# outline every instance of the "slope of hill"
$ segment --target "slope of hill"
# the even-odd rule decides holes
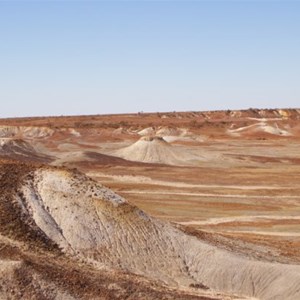
[[[0,138],[0,156],[17,159],[23,161],[33,161],[44,162],[48,162],[52,161],[50,157],[44,154],[40,153],[38,153],[32,145],[28,142],[24,140],[15,138]]]
[[[196,285],[203,286],[211,291],[257,297],[261,299],[283,299],[296,299],[300,297],[300,266],[279,264],[256,260],[217,248],[188,235],[166,223],[151,217],[110,190],[98,184],[79,172],[58,168],[12,164],[2,164],[0,170],[1,177],[0,216],[0,226],[1,242],[9,240],[16,249],[20,245],[49,252],[53,254],[61,252],[68,257],[80,261],[96,270],[117,270],[136,274],[169,286],[187,290]],[[8,260],[1,272],[8,274],[19,272],[30,273],[30,268]],[[36,282],[43,286],[43,280],[36,277]],[[66,297],[61,290],[58,298]]]
[[[188,165],[200,160],[200,158],[183,150],[173,146],[167,142],[161,137],[154,136],[145,136],[140,138],[137,142],[125,148],[115,151],[114,155],[121,157],[127,160],[133,161],[137,161],[147,163],[154,163],[174,165]]]

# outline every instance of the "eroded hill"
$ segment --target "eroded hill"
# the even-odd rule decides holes
[[[120,272],[127,272],[141,276],[179,290],[187,290],[194,286],[202,286],[214,293],[234,294],[242,296],[252,296],[262,299],[281,299],[282,295],[287,299],[297,299],[300,295],[299,287],[300,279],[300,267],[296,265],[287,265],[256,260],[221,249],[201,241],[173,227],[169,224],[149,216],[110,190],[98,184],[81,173],[58,168],[15,164],[2,164],[1,169],[1,241],[15,247],[17,252],[27,247],[30,257],[34,254],[29,250],[48,255],[64,255],[70,260],[80,261],[97,272],[108,269]],[[58,297],[65,297],[64,293],[48,282],[44,283],[29,265],[27,270],[25,261],[16,262],[11,259],[2,264],[4,274],[13,274],[23,272],[35,278],[33,284],[44,285],[48,288],[55,288]]]

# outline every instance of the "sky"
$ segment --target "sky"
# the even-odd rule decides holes
[[[0,1],[0,117],[36,116],[144,112],[187,111],[259,108],[300,108],[300,1],[170,1],[12,1]]]

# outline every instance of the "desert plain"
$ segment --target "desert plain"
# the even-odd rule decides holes
[[[0,119],[0,180],[1,184],[0,227],[0,299],[273,299],[300,299],[300,109],[249,109],[233,111],[144,113],[116,115],[71,116]]]

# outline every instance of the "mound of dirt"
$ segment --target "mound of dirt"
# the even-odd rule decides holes
[[[118,150],[113,153],[114,155],[125,159],[131,161],[137,161],[147,163],[155,163],[173,165],[191,165],[200,161],[200,158],[179,148],[180,147],[173,146],[167,142],[161,137],[155,136],[146,136],[141,138],[136,142],[128,147]]]
[[[149,127],[145,128],[139,131],[138,132],[139,135],[144,136],[154,135],[155,133],[155,128],[153,127]]]
[[[20,160],[23,161],[31,161],[46,162],[50,162],[51,158],[50,157],[37,152],[31,144],[21,139],[7,138],[0,138],[0,156],[7,157]]]
[[[44,245],[54,251],[61,251],[66,255],[80,260],[87,265],[92,265],[96,271],[104,268],[121,270],[144,276],[152,280],[157,280],[169,286],[183,286],[187,291],[190,286],[204,286],[210,290],[255,297],[262,299],[298,299],[300,295],[300,265],[287,265],[256,260],[242,256],[206,243],[175,228],[168,224],[149,216],[110,190],[98,184],[81,173],[58,168],[2,165],[0,169],[1,186],[0,203],[1,218],[0,227],[0,237],[14,241],[15,245],[19,243],[27,243]],[[10,264],[6,269],[16,270],[17,265]]]
[[[235,129],[230,129],[229,128],[228,133],[232,136],[240,137],[238,136],[256,135],[262,133],[262,134],[266,134],[278,136],[290,136],[293,134],[287,130],[283,129],[280,128],[277,123],[271,124],[266,123],[268,122],[259,122],[248,126],[242,127]]]
[[[100,153],[91,151],[77,151],[75,152],[65,153],[58,158],[52,162],[52,165],[57,166],[81,166],[83,167],[92,164],[93,166],[98,165],[108,165],[125,166],[129,166],[144,165],[143,163],[135,162],[126,160],[121,158]]]
[[[187,129],[172,127],[163,126],[165,127],[161,127],[156,131],[156,135],[161,137],[168,136],[173,136],[175,137],[180,136],[184,136],[188,135],[188,131]]]
[[[189,130],[185,128],[180,128],[172,126],[161,126],[159,127],[149,127],[139,131],[138,134],[145,137],[150,136],[155,136],[164,138],[164,139],[173,137],[173,138],[177,137],[178,138],[182,138],[190,136]]]

